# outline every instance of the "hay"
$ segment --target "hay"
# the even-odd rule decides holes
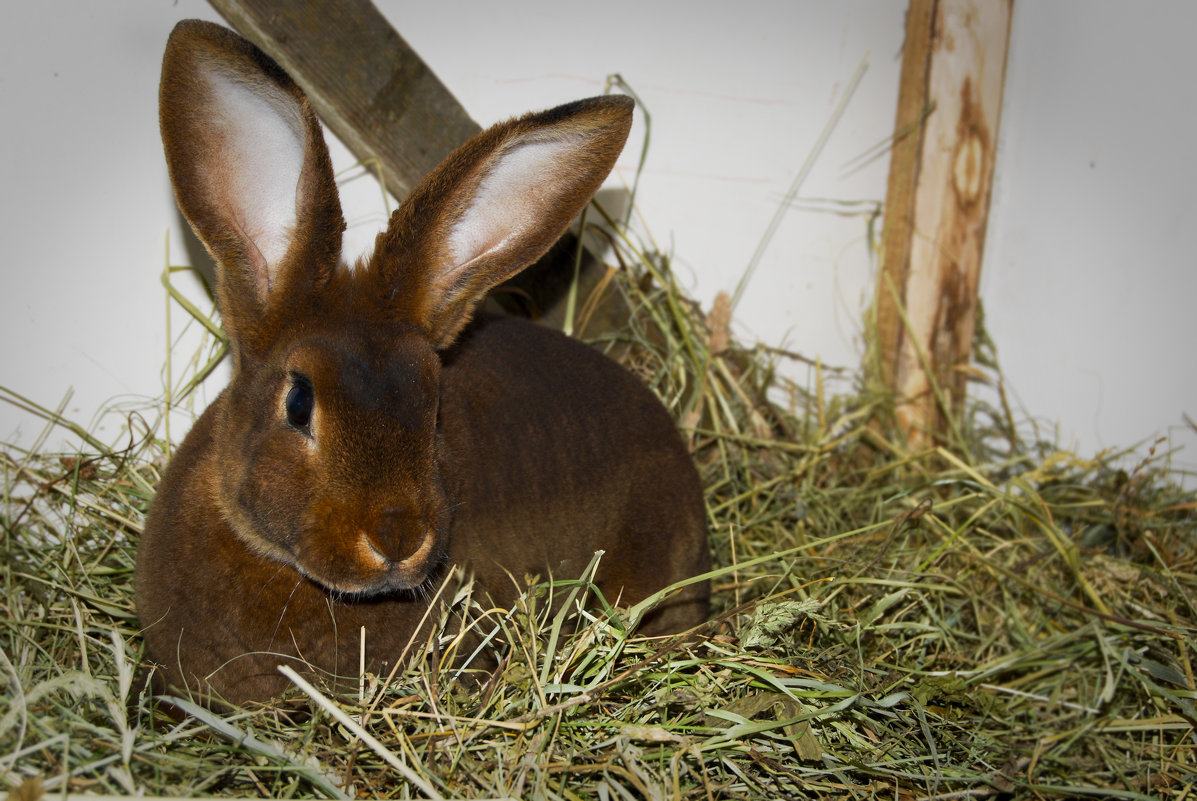
[[[1025,433],[1008,409],[975,403],[955,425],[959,443],[909,454],[886,423],[890,400],[874,389],[828,397],[817,365],[808,391],[778,378],[776,352],[740,348],[727,334],[726,307],[709,320],[677,290],[665,261],[624,239],[614,284],[636,312],[626,328],[601,340],[651,384],[681,421],[703,475],[716,563],[713,621],[683,637],[650,641],[625,636],[623,624],[642,609],[590,616],[577,634],[546,613],[546,593],[576,592],[579,584],[538,585],[507,613],[476,609],[462,593],[453,612],[499,628],[512,646],[497,678],[481,686],[455,680],[451,643],[415,644],[408,666],[392,677],[363,676],[360,696],[328,698],[318,688],[300,687],[282,706],[221,716],[199,709],[179,724],[157,718],[143,676],[131,581],[138,533],[168,453],[159,431],[133,416],[124,443],[113,449],[89,436],[75,455],[3,449],[3,618],[0,622],[0,778],[23,792],[167,796],[555,798],[1186,798],[1197,788],[1194,634],[1197,629],[1197,496],[1179,490],[1161,453],[1121,471],[1114,453],[1090,460],[1063,453]],[[196,371],[210,369],[208,356],[190,361]]]

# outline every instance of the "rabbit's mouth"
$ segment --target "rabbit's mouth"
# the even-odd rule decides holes
[[[292,553],[293,563],[309,578],[335,594],[356,596],[364,598],[415,590],[425,584],[436,571],[444,557],[448,520],[441,502],[422,507],[414,502],[397,505],[373,505],[354,499],[348,503],[319,500],[309,509],[308,518],[299,530]]]
[[[303,573],[336,595],[365,599],[415,590],[427,582],[440,561],[435,529],[427,529],[412,552],[396,559],[389,557],[375,545],[371,537],[361,533],[351,550],[352,558],[347,565],[343,558],[320,565],[319,560]]]

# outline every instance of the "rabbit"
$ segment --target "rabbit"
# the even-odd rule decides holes
[[[166,46],[160,89],[160,131],[178,206],[216,263],[215,293],[232,354],[231,382],[198,419],[165,470],[141,537],[135,571],[135,598],[156,693],[186,693],[207,704],[269,703],[290,685],[276,667],[285,663],[334,683],[358,674],[360,628],[364,627],[367,671],[388,671],[421,628],[437,589],[455,564],[474,578],[473,596],[510,606],[525,576],[577,578],[601,549],[595,584],[609,602],[629,605],[672,583],[709,570],[705,509],[699,475],[668,411],[635,376],[588,345],[528,320],[476,313],[488,290],[536,260],[563,233],[610,172],[629,133],[634,103],[623,95],[591,98],[497,124],[461,146],[412,190],[376,239],[374,252],[350,267],[340,259],[344,220],[321,126],[304,94],[276,63],[250,43],[218,24],[189,20],[177,24]],[[640,626],[646,634],[675,633],[699,624],[707,615],[709,586],[701,580],[670,596]]]

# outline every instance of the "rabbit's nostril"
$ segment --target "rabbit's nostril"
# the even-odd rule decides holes
[[[366,535],[363,538],[370,551],[382,561],[390,561],[388,556],[377,546],[373,537]]]

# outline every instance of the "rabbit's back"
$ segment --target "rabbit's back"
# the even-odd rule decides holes
[[[515,318],[485,318],[468,330],[460,345],[446,354],[442,380],[441,414],[446,490],[454,512],[449,551],[454,562],[468,562],[493,592],[511,585],[505,571],[576,579],[598,549],[605,551],[597,577],[609,601],[630,605],[668,584],[707,571],[709,563],[701,483],[669,413],[639,379],[594,349],[555,331]],[[699,622],[706,613],[705,585],[697,585],[648,620],[647,630],[677,630]]]

